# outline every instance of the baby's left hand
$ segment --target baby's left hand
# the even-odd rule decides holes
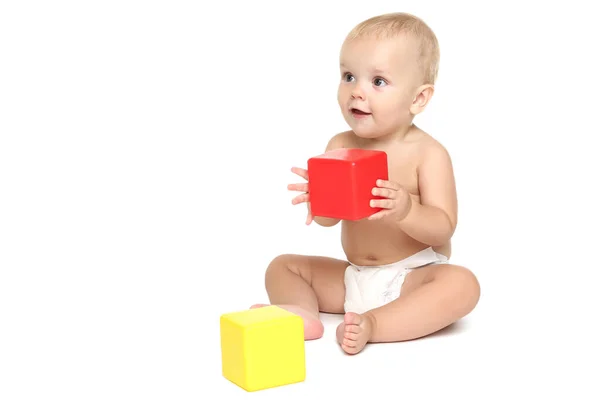
[[[372,194],[376,196],[385,197],[382,199],[374,199],[370,201],[370,206],[374,208],[382,208],[384,209],[370,216],[368,220],[374,220],[383,218],[391,215],[395,220],[400,221],[404,219],[408,214],[411,208],[412,202],[409,192],[396,182],[385,180],[377,180],[376,187],[372,189]]]

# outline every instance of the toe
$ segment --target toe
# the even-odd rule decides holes
[[[342,349],[347,353],[351,355],[357,354],[359,351],[357,348],[344,345],[342,345]]]
[[[350,333],[360,333],[362,329],[359,325],[346,325],[345,328],[345,332]]]
[[[357,333],[345,332],[344,337],[344,338],[355,341],[358,339],[359,335]]]
[[[348,324],[353,325],[358,325],[361,323],[362,317],[358,314],[351,312],[349,312],[345,314],[344,318],[344,322],[348,325]]]

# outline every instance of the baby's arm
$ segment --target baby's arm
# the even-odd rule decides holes
[[[325,152],[333,150],[338,148],[343,147],[343,133],[340,133],[333,136],[329,141],[326,147]],[[318,224],[325,227],[331,227],[335,225],[340,222],[340,219],[329,218],[325,217],[315,216],[314,215],[313,220]],[[308,202],[308,207],[310,207],[310,202]]]
[[[303,193],[292,199],[292,204],[298,204],[306,202],[308,211],[306,222],[307,225],[313,221],[322,226],[327,227],[333,226],[340,222],[340,219],[330,218],[318,216],[313,216],[311,212],[310,203],[309,182],[304,183],[296,183],[287,185],[289,190],[300,191]],[[343,146],[343,139],[342,134],[337,134],[331,138],[327,145],[325,150],[326,152]],[[303,168],[293,167],[292,172],[309,181],[308,170]]]
[[[450,240],[455,230],[457,222],[457,197],[453,169],[451,159],[446,149],[438,143],[427,144],[421,163],[417,169],[420,197],[420,203],[411,196],[412,205],[409,213],[399,224],[401,229],[416,240],[431,246],[441,246]]]
[[[338,222],[339,224],[340,219],[326,218],[328,217],[313,216],[313,220],[318,224],[324,227],[330,227],[335,226]]]

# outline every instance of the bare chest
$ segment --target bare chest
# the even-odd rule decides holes
[[[412,194],[417,196],[419,195],[418,184],[418,164],[416,158],[407,152],[402,153],[397,152],[388,154],[388,174],[389,180],[396,182],[408,190]]]
[[[388,161],[388,179],[399,184],[408,190],[414,196],[419,196],[418,168],[420,157],[419,159],[418,143],[396,143],[392,145],[384,146],[361,146],[360,143],[350,140],[342,147],[357,148],[361,148],[384,151],[386,152]]]

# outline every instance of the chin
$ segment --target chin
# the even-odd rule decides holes
[[[353,130],[353,131],[358,137],[366,139],[372,139],[377,138],[382,135],[377,132],[370,130],[369,130],[358,128],[354,129]]]
[[[365,126],[365,124],[358,123],[350,116],[344,116],[347,124],[352,131],[358,136],[362,138],[371,138],[377,135],[374,131],[372,127]]]

